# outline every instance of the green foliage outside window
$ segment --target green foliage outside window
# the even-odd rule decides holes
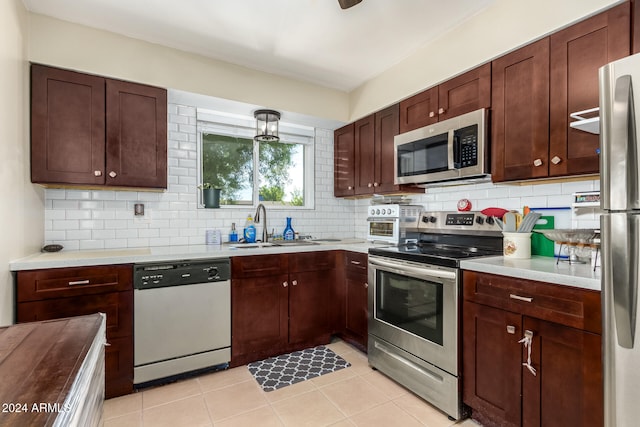
[[[202,133],[202,181],[210,183],[216,188],[221,188],[221,204],[229,205],[234,204],[252,204],[253,180],[253,158],[254,144],[252,139],[225,136],[208,133]],[[302,170],[303,164],[303,146],[299,144],[277,143],[260,143],[258,150],[259,154],[258,170],[259,176],[259,200],[263,201],[300,206],[304,205]],[[292,174],[301,182],[294,182]]]

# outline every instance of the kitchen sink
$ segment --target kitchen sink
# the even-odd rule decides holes
[[[274,242],[270,242],[262,243],[264,242],[250,243],[235,243],[230,246],[238,249],[266,248],[272,247],[291,246],[306,246],[315,245],[319,244],[309,240],[299,240],[289,241],[279,240]]]
[[[231,245],[231,247],[239,249],[246,249],[261,248],[265,248],[278,246],[278,245],[268,242],[264,243],[260,242],[256,243],[239,243]]]
[[[317,243],[310,240],[279,240],[273,243],[274,246],[303,246],[316,245]]]

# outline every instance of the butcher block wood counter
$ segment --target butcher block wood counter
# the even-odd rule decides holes
[[[100,425],[104,395],[104,360],[105,322],[103,313],[48,321],[26,323],[0,328],[0,417],[0,426],[83,426]]]

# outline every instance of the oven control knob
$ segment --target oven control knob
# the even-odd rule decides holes
[[[429,218],[429,222],[431,223],[435,223],[437,220],[438,219],[434,216],[430,216]]]
[[[490,216],[486,218],[486,223],[489,224],[494,224],[494,218]]]
[[[477,216],[475,222],[476,220],[476,223],[480,225],[484,224],[485,221],[483,217]]]
[[[376,209],[376,215],[380,215],[380,209]]]
[[[382,215],[385,215],[387,213],[386,209],[382,209]]]

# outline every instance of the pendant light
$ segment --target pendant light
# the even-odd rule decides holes
[[[264,142],[275,142],[279,141],[279,121],[281,116],[279,112],[272,110],[257,110],[253,113],[256,120],[256,134],[254,138],[255,141]]]

